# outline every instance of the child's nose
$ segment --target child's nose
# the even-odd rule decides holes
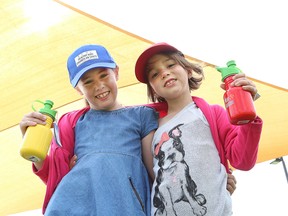
[[[96,82],[94,86],[94,88],[96,91],[100,91],[104,88],[104,84],[101,82]]]
[[[163,79],[170,75],[170,72],[167,70],[163,69],[161,72],[161,75],[162,79]]]

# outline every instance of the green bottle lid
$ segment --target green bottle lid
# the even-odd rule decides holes
[[[236,74],[241,73],[241,70],[240,69],[236,67],[236,64],[234,60],[233,60],[226,62],[227,67],[216,67],[217,71],[219,71],[221,73],[222,77],[222,81],[223,81],[229,76]]]
[[[44,104],[44,107],[40,109],[39,110],[40,113],[48,115],[53,119],[54,122],[55,118],[55,117],[57,113],[57,111],[53,110],[52,109],[52,108],[54,104],[51,100],[47,100],[44,102],[43,102],[39,100],[34,101],[40,103]],[[32,105],[33,110],[36,111],[36,108],[35,110],[34,105]]]

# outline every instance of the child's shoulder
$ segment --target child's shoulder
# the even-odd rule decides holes
[[[210,108],[218,110],[218,109],[222,110],[224,108],[218,104],[212,104],[208,103],[205,99],[199,97],[193,96],[192,97],[193,100],[199,108],[199,106],[204,107],[205,107],[205,106]]]
[[[134,110],[136,112],[155,112],[155,111],[154,107],[152,107],[147,104],[144,104],[140,105],[136,105],[130,106],[126,106],[126,109]]]
[[[58,122],[58,123],[63,125],[63,124],[67,125],[68,124],[73,126],[71,127],[74,127],[76,123],[80,116],[81,116],[85,113],[90,109],[90,107],[86,107],[78,110],[74,110],[66,113],[61,116]]]
[[[145,108],[142,109],[148,109],[152,110],[157,113],[158,117],[162,118],[163,117],[167,114],[168,107],[166,102],[160,102],[162,103],[156,102],[158,103],[153,103],[138,105]]]
[[[74,118],[78,116],[80,116],[89,110],[91,108],[88,106],[86,107],[85,107],[81,109],[70,111],[64,114],[62,117],[64,116],[68,117],[66,116],[69,116],[69,118]]]

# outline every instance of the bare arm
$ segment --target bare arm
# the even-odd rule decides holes
[[[154,181],[155,175],[154,177],[153,166],[153,156],[151,150],[152,141],[155,131],[151,131],[147,136],[142,139],[142,154],[144,163],[151,179]]]

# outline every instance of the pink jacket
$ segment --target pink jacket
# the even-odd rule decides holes
[[[204,114],[210,126],[211,132],[216,146],[218,150],[221,162],[226,168],[227,172],[229,172],[229,168],[228,161],[235,168],[241,170],[249,170],[253,168],[256,163],[259,143],[263,124],[262,120],[258,117],[252,122],[248,124],[239,126],[231,125],[228,119],[225,109],[218,105],[210,105],[202,99],[197,97],[192,97],[194,101]],[[42,180],[47,186],[42,212],[44,213],[51,197],[58,184],[61,180],[70,170],[69,165],[70,160],[74,153],[74,128],[79,117],[89,110],[89,106],[80,110],[73,111],[65,114],[58,121],[60,141],[61,139],[62,148],[58,145],[55,139],[53,139],[49,155],[45,160],[42,169],[38,170],[33,166],[33,172],[42,179]],[[167,103],[156,103],[154,104],[146,104],[146,106],[152,107],[159,112],[159,116],[162,117],[166,115],[167,111]]]

